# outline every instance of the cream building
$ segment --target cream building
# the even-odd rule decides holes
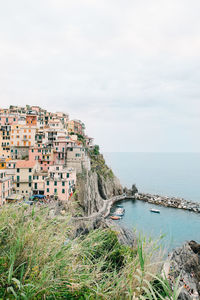
[[[18,146],[23,147],[28,147],[33,146],[35,145],[35,141],[36,127],[32,127],[20,125],[16,125],[12,126],[10,141],[10,145],[14,147]]]
[[[14,180],[16,193],[21,194],[25,196],[31,196],[32,192],[32,187],[33,177],[35,173],[40,171],[40,166],[38,162],[39,161],[34,161],[18,160],[15,165],[16,169],[15,179]]]

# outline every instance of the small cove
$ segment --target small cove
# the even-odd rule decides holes
[[[194,240],[200,243],[200,215],[195,213],[173,208],[169,208],[161,206],[153,205],[142,201],[130,199],[118,202],[112,208],[111,213],[115,210],[117,205],[122,205],[125,209],[125,213],[121,220],[115,221],[121,226],[131,229],[136,230],[137,233],[143,233],[143,234],[156,239],[163,235],[162,243],[164,247],[168,249],[169,251],[174,248],[180,246],[187,240]],[[160,214],[156,214],[149,211],[152,207],[160,210]]]

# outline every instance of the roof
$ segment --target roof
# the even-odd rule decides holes
[[[37,162],[35,161],[18,160],[16,163],[16,168],[33,168]]]

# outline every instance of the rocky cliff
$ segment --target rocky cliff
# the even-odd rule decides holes
[[[189,300],[200,299],[200,244],[192,241],[186,243],[181,247],[174,250],[171,255],[167,263],[169,268],[167,275],[171,285],[174,285],[176,279],[180,276],[179,286],[183,288],[180,294],[178,299],[185,300]]]
[[[90,215],[94,213],[99,211],[103,204],[104,200],[108,199],[115,195],[119,195],[123,193],[123,188],[120,183],[118,179],[114,175],[110,175],[104,176],[96,171],[94,170],[88,171],[84,170],[80,175],[79,173],[77,177],[76,192],[76,200],[82,208],[85,215]]]

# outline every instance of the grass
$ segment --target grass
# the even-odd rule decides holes
[[[47,207],[32,208],[28,206],[23,207],[17,206],[4,206],[0,212],[0,299],[168,299],[177,299],[178,288],[174,287],[174,291],[172,291],[166,280],[159,277],[160,262],[158,258],[156,263],[154,259],[158,254],[158,250],[156,244],[141,238],[136,247],[130,247],[119,244],[117,237],[117,232],[109,229],[100,229],[91,231],[88,235],[70,239],[72,229],[68,218],[64,221],[58,218],[48,218],[49,211]]]

